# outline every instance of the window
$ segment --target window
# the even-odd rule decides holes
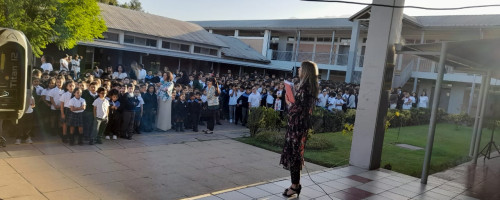
[[[194,48],[194,53],[209,55],[217,56],[218,50],[216,49],[207,48],[196,46]]]
[[[332,40],[332,38],[330,37],[318,37],[317,40],[317,42],[331,42]]]
[[[134,44],[141,45],[146,45],[146,39],[145,38],[135,37],[134,40],[135,38]]]
[[[234,30],[212,30],[213,35],[214,34],[217,34],[227,36],[234,36],[235,32]]]
[[[264,37],[264,31],[260,31],[244,30],[239,30],[239,32],[238,36],[243,37]]]
[[[351,39],[350,41],[350,38],[340,38],[340,43],[350,43]]]
[[[134,42],[134,36],[125,35],[124,38],[124,43],[126,43],[133,44]]]
[[[177,43],[170,42],[164,41],[162,41],[162,48],[167,49],[179,51],[189,52],[190,45]]]
[[[119,34],[115,33],[105,32],[104,31],[102,40],[113,41],[118,42],[119,40]]]
[[[146,46],[155,47],[157,47],[157,40],[149,39],[147,39],[146,42]]]
[[[294,37],[288,37],[287,40],[288,42],[292,42],[296,40],[295,39]]]
[[[301,37],[300,40],[302,42],[314,42],[314,37]]]

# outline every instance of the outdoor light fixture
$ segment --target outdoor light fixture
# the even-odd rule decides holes
[[[29,42],[24,34],[20,31],[4,28],[0,28],[0,120],[11,120],[16,121],[22,117],[26,108],[27,100],[31,98],[31,74],[33,55]]]

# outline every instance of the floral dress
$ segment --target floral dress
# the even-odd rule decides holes
[[[304,162],[304,151],[307,135],[309,130],[311,126],[310,122],[310,118],[312,114],[312,110],[318,97],[314,97],[309,91],[309,85],[302,85],[297,91],[295,95],[295,102],[290,108],[288,112],[289,116],[288,121],[287,131],[285,137],[285,142],[282,154],[281,155],[280,163],[285,169],[294,171],[301,170]]]

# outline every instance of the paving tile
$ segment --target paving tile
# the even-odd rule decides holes
[[[273,183],[269,183],[265,184],[256,186],[258,188],[268,192],[272,194],[281,194],[286,188],[287,187],[282,187],[277,185]]]
[[[48,197],[51,200],[61,200],[70,199],[74,200],[83,199],[90,199],[88,200],[95,199],[99,199],[99,198],[87,190],[83,188],[78,188],[64,190],[62,190],[51,192],[47,192],[43,194]]]
[[[404,196],[408,198],[412,198],[417,196],[422,193],[420,193],[411,191],[410,191],[400,188],[396,188],[389,190],[391,192],[399,195]]]
[[[341,183],[337,181],[328,181],[330,182],[326,182],[322,184],[324,185],[335,188],[339,190],[343,190],[351,187],[353,186],[346,185]]]
[[[349,179],[363,183],[363,184],[366,183],[373,181],[374,180],[370,179],[356,175],[353,175],[346,177],[349,178]]]
[[[344,190],[342,190],[357,197],[363,199],[373,195],[373,193],[357,188],[353,187],[352,188],[348,188]]]
[[[459,195],[457,196],[453,199],[460,200],[477,200],[479,199],[468,196],[464,195],[463,195]]]
[[[398,186],[391,185],[378,181],[373,181],[371,182],[370,182],[364,185],[366,185],[373,186],[381,189],[388,190],[398,187]]]
[[[462,192],[455,192],[446,190],[439,188],[435,188],[429,191],[433,192],[443,195],[450,197],[454,197],[459,195]]]
[[[252,198],[236,191],[232,191],[230,192],[224,193],[216,195],[216,196],[221,198],[225,200],[243,200],[252,199]]]
[[[203,197],[197,198],[194,199],[201,200],[222,200],[222,199],[216,196],[212,195]]]
[[[390,174],[383,172],[375,170],[371,170],[373,171],[368,171],[363,173],[357,174],[358,176],[373,180],[377,180],[385,177],[390,176]]]
[[[363,184],[365,185],[356,186],[356,188],[366,191],[371,192],[369,193],[377,194],[387,191],[386,189],[379,188],[375,186],[371,185]]]
[[[320,176],[326,178],[330,181],[342,178],[342,177],[331,173],[324,171],[326,172],[322,172],[315,175]]]
[[[268,192],[259,188],[255,187],[248,187],[250,188],[246,188],[238,190],[237,191],[250,197],[255,198],[260,198],[271,195],[272,194]]]
[[[315,200],[342,200],[338,198],[337,198],[332,195],[326,195],[324,196],[320,196],[322,197],[315,198]]]
[[[405,200],[409,199],[408,197],[404,196],[388,191],[384,192],[377,195],[385,197],[388,199],[395,200]]]
[[[338,192],[334,193],[330,196],[332,196],[339,199],[350,200],[359,200],[364,199],[351,194],[344,191],[340,191]]]
[[[427,191],[429,192],[426,192],[420,195],[420,196],[427,197],[439,200],[445,200],[452,199],[452,197],[451,197],[437,193],[432,191]]]
[[[340,178],[342,179],[337,179],[336,181],[349,186],[353,187],[358,186],[363,184],[363,183],[353,180],[349,178]]]

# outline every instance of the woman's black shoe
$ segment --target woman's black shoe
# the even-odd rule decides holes
[[[294,194],[298,194],[297,195],[298,198],[301,192],[301,185],[299,185],[298,188],[292,188],[292,187],[285,189],[285,190],[282,195],[288,197],[290,197],[294,195]],[[294,192],[290,194],[288,194],[288,193],[290,190]]]

